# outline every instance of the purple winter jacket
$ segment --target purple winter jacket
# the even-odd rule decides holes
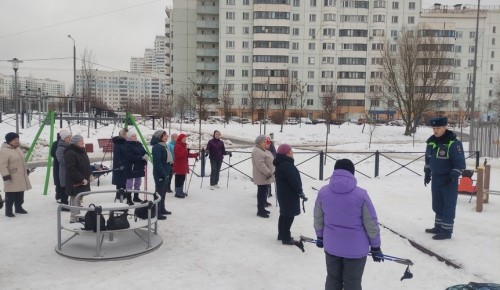
[[[206,150],[207,150],[209,155],[209,159],[221,160],[225,157],[222,156],[228,154],[225,150],[224,142],[223,141],[219,139],[214,138],[210,140],[209,139]]]
[[[328,185],[322,187],[318,194],[315,204],[314,213],[314,227],[318,237],[323,237],[324,248],[327,253],[340,257],[357,259],[367,256],[369,251],[369,247],[380,247],[381,243],[379,226],[375,209],[367,192],[363,189],[357,186],[357,181],[353,174],[346,170],[338,169],[333,172]]]

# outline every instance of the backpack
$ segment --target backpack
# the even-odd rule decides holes
[[[134,219],[137,220],[137,218],[144,219],[148,219],[148,209],[151,208],[151,218],[157,217],[156,216],[156,205],[154,205],[152,201],[144,200],[141,204],[149,203],[148,204],[148,206],[144,207],[140,207],[135,209],[134,213],[136,218]]]
[[[97,231],[97,216],[101,217],[100,218],[100,231],[105,231],[106,227],[105,220],[102,214],[102,207],[100,206],[95,206],[94,204],[90,204],[89,207],[93,206],[94,207],[94,211],[87,211],[84,218],[84,230],[91,230],[95,232]]]

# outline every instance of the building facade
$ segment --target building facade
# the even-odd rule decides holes
[[[373,0],[368,1],[338,0],[174,0],[172,19],[172,89],[174,95],[184,94],[193,88],[216,92],[206,95],[212,105],[213,115],[218,113],[218,98],[224,90],[228,90],[233,100],[233,108],[245,108],[253,97],[269,104],[271,110],[278,108],[284,91],[290,89],[290,84],[299,83],[304,86],[304,115],[311,117],[324,117],[321,98],[330,91],[335,91],[339,97],[334,118],[343,119],[357,119],[371,114],[375,118],[391,118],[395,112],[395,108],[372,99],[373,79],[380,76],[380,53],[385,45],[395,45],[402,28],[444,31],[450,31],[449,42],[452,46],[456,61],[449,84],[452,88],[450,96],[444,101],[440,101],[438,110],[450,113],[453,117],[457,111],[471,103],[465,103],[469,92],[467,80],[471,73],[470,64],[474,43],[470,33],[475,30],[475,20],[474,7],[462,6],[458,9],[454,7],[436,6],[428,10],[422,10],[421,1],[395,1]],[[495,76],[500,75],[500,68],[494,62],[500,52],[496,43],[495,35],[500,19],[500,7],[483,7],[480,17],[480,31],[485,31],[478,40],[480,48],[476,96],[476,110],[487,111],[489,96],[494,94]],[[262,119],[262,112],[258,112],[257,118]]]

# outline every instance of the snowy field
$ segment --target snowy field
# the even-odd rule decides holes
[[[181,289],[192,290],[197,289],[240,290],[323,289],[326,272],[323,251],[308,243],[303,253],[295,246],[285,246],[276,240],[279,211],[273,196],[269,201],[273,204],[269,220],[256,217],[256,188],[247,177],[238,171],[251,175],[251,162],[248,158],[255,138],[263,128],[258,125],[231,124],[227,125],[203,125],[202,147],[209,139],[214,129],[220,130],[227,147],[235,152],[230,161],[236,167],[221,172],[220,189],[209,191],[209,180],[193,175],[187,199],[177,199],[167,193],[167,209],[174,213],[165,221],[159,221],[159,232],[163,239],[163,245],[156,251],[134,259],[104,262],[86,262],[71,260],[57,254],[54,249],[56,244],[56,204],[51,177],[48,195],[43,195],[46,167],[39,167],[29,176],[34,188],[26,193],[25,204],[28,215],[18,215],[14,218],[0,217],[0,289],[7,289]],[[454,234],[452,240],[434,241],[423,229],[433,226],[430,187],[423,186],[423,177],[412,172],[423,173],[423,153],[426,139],[431,135],[431,128],[420,128],[414,138],[403,136],[403,127],[379,126],[373,131],[372,144],[368,147],[370,127],[364,128],[353,123],[333,127],[329,139],[329,157],[325,166],[325,179],[331,175],[335,159],[350,158],[356,163],[358,184],[367,189],[373,201],[381,223],[459,265],[462,269],[455,269],[417,250],[406,240],[382,227],[382,249],[385,254],[410,259],[415,263],[411,268],[414,279],[399,281],[406,266],[392,262],[375,263],[369,258],[366,265],[363,282],[364,289],[444,289],[449,286],[471,282],[500,282],[500,196],[491,196],[482,213],[475,213],[475,197],[469,204],[469,197],[459,195]],[[319,188],[329,181],[318,180],[320,160],[316,153],[324,147],[326,129],[324,125],[303,125],[299,129],[298,125],[286,125],[283,132],[279,132],[279,125],[268,125],[265,131],[274,133],[276,145],[285,142],[301,148],[296,155],[296,163],[303,176],[304,191],[309,198],[304,213],[295,218],[291,233],[297,240],[300,235],[314,237],[312,213],[316,192],[312,187]],[[96,159],[102,159],[103,154],[97,143],[97,138],[108,138],[117,134],[119,127],[110,126],[90,130],[87,139],[87,126],[71,125],[72,134],[82,133],[87,143],[93,143],[95,153],[88,154]],[[45,128],[41,135],[31,162],[38,163],[45,161],[48,151],[49,128]],[[500,190],[500,160],[487,159],[492,166],[491,189]],[[198,125],[182,124],[182,132],[191,132],[188,143],[197,148],[198,142]],[[374,179],[374,150],[385,152],[416,152],[412,153],[387,153],[381,156],[380,176]],[[39,128],[31,127],[22,131],[21,143],[29,145]],[[101,178],[101,185],[92,184],[92,190],[114,189],[109,175]],[[15,128],[5,122],[0,124],[0,138]],[[148,140],[155,131],[140,125],[141,131]],[[155,188],[149,167],[148,190]],[[93,196],[85,197],[84,206],[93,202]],[[389,159],[408,165],[406,169],[396,170],[401,166]],[[171,132],[179,132],[179,124],[172,124]],[[198,161],[194,170],[199,176],[201,167]],[[474,162],[469,158],[467,168],[473,168]],[[105,159],[104,165],[109,166],[110,162]],[[207,163],[206,174],[211,171]],[[70,216],[64,212],[64,220]]]

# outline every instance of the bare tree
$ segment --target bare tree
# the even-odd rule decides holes
[[[249,92],[247,96],[248,96],[247,101],[246,103],[242,103],[242,107],[247,109],[249,111],[251,119],[252,124],[254,124],[254,114],[257,109],[258,109],[259,105],[260,99],[255,97],[253,93],[254,92]]]
[[[232,97],[231,96],[230,84],[227,83],[225,80],[222,86],[222,94],[221,94],[219,99],[219,103],[221,107],[224,119],[224,123],[228,123],[232,113],[232,108],[234,101]]]
[[[89,112],[90,108],[90,100],[95,99],[95,82],[96,82],[94,74],[96,59],[91,49],[85,48],[82,57],[82,66],[83,82],[82,91],[83,111]]]
[[[497,120],[500,119],[500,77],[498,77],[497,80],[497,82],[495,90],[495,95],[494,99],[491,104],[491,108],[490,110],[496,113],[496,118]]]
[[[325,146],[325,153],[329,152],[328,151],[328,136],[330,132],[330,125],[332,117],[331,117],[334,111],[336,110],[338,102],[339,97],[340,97],[335,88],[333,84],[323,87],[326,89],[325,90],[322,94],[321,100],[321,104],[324,112],[326,116],[326,124],[327,130]],[[326,157],[325,159],[325,165],[326,163]]]
[[[190,104],[189,101],[186,96],[186,92],[183,91],[175,96],[175,109],[178,114],[179,114],[180,120],[180,131],[182,131],[182,125],[187,112],[190,108]]]
[[[292,84],[290,83],[289,70],[286,75],[281,77],[281,82],[282,83],[278,84],[279,88],[279,102],[278,117],[281,121],[280,132],[283,132],[283,125],[286,119],[287,112],[292,105],[294,98],[295,100],[295,95],[292,91]]]
[[[198,120],[199,124],[198,134],[199,132],[198,140],[199,150],[201,150],[201,136],[202,138],[201,125],[202,119],[206,119],[208,111],[210,105],[210,101],[209,99],[211,94],[218,93],[213,90],[209,88],[210,77],[202,75],[198,76],[196,82],[193,80],[190,88],[189,95],[193,97],[195,110],[198,112]]]
[[[396,49],[387,42],[381,52],[380,67],[383,76],[369,89],[374,96],[378,96],[388,103],[393,103],[406,124],[405,135],[412,135],[425,111],[431,109],[436,100],[445,98],[452,90],[451,86],[446,86],[447,82],[453,75],[450,70],[454,64],[454,58],[450,54],[453,45],[449,44],[444,40],[439,40],[434,33],[435,30],[427,30],[422,25],[414,30],[403,28],[396,44]]]
[[[292,83],[292,90],[294,93],[298,101],[297,106],[299,109],[300,118],[304,116],[304,114],[305,101],[304,96],[306,91],[307,83],[302,83],[299,79],[295,78]],[[301,127],[301,122],[299,122],[299,127]]]

